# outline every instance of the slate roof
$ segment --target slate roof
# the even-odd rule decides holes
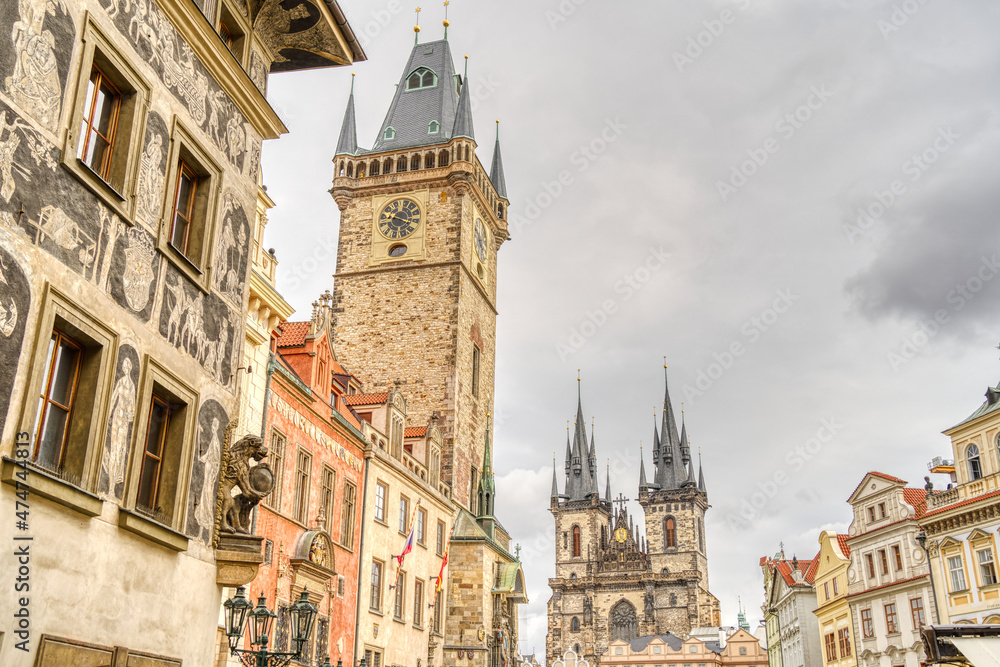
[[[683,644],[683,640],[672,633],[667,634],[646,636],[633,639],[629,642],[632,652],[644,650],[653,639],[659,639],[670,646],[673,651],[679,651]]]
[[[962,421],[946,430],[946,432],[993,412],[1000,410],[1000,400],[995,400],[1000,392],[1000,384],[995,387],[988,387],[986,394],[987,400],[974,412]],[[991,403],[991,397],[994,399]]]
[[[379,132],[371,152],[377,152],[445,143],[451,139],[451,134],[454,127],[458,105],[458,93],[453,61],[448,40],[440,40],[414,45],[398,84],[391,104]],[[412,72],[421,67],[429,68],[438,77],[435,87],[406,91],[406,79]],[[438,134],[428,134],[429,123],[434,120],[441,124]],[[396,133],[393,139],[385,140],[385,130],[391,126]]]
[[[303,322],[285,322],[278,326],[280,334],[276,344],[278,348],[300,346],[304,344],[309,328],[309,321]]]
[[[508,198],[505,181],[499,138],[499,128],[498,130],[492,160],[492,164],[490,172],[490,179],[498,195],[502,198],[506,199]]]
[[[353,87],[353,74],[352,77],[352,88],[347,105],[340,135],[339,137],[335,155],[355,155],[358,150],[355,110]]]
[[[381,405],[386,403],[388,396],[388,392],[383,392],[372,394],[358,394],[348,395],[343,397],[345,404],[351,406]]]

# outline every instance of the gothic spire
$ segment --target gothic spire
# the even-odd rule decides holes
[[[352,72],[351,89],[336,150],[335,155],[356,155],[358,148],[357,139],[355,106],[353,90],[354,82],[354,75]]]
[[[452,134],[452,138],[459,137],[466,137],[475,140],[470,94],[470,83],[467,77],[468,56],[466,56],[466,73],[460,95]]]
[[[578,405],[574,428],[571,451],[571,465],[567,480],[565,494],[572,500],[583,500],[593,494],[600,496],[596,477],[596,448],[593,443],[588,447],[586,428],[582,408],[582,391],[580,387],[580,379],[578,376]]]
[[[507,194],[501,152],[499,138],[499,120],[496,120],[497,125],[496,138],[490,174],[490,179],[498,195],[503,199],[507,199]]]
[[[704,493],[707,493],[704,474],[704,469],[701,457],[701,453],[699,450],[699,469],[698,490]]]
[[[640,492],[648,488],[648,484],[645,470],[642,448],[640,445],[640,463],[639,484],[639,488]]]
[[[495,491],[495,482],[492,464],[490,441],[490,430],[489,413],[487,415],[485,438],[484,456],[479,481],[478,491],[479,499],[479,513],[481,517],[490,517],[494,515]]]
[[[659,464],[660,452],[660,439],[657,431],[656,418],[656,410],[654,405],[653,423],[654,429],[653,445],[652,448],[654,465]]]
[[[690,460],[690,446],[686,432],[685,412],[682,404],[682,430],[680,442],[682,461],[686,465]]]
[[[553,472],[552,476],[551,499],[558,499],[559,494],[556,471],[556,461],[553,455]]]
[[[609,468],[609,463],[606,469],[606,482],[605,501],[609,503],[611,502],[610,473]]]
[[[682,486],[686,478],[685,469],[687,461],[683,461],[681,438],[678,433],[677,427],[669,392],[669,386],[667,376],[667,368],[665,363],[664,368],[665,389],[660,436],[660,459],[656,469],[655,483],[662,489],[676,489]]]

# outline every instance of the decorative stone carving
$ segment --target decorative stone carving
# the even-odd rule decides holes
[[[224,472],[221,485],[222,503],[222,512],[220,532],[249,534],[250,511],[271,492],[274,484],[274,475],[267,463],[262,461],[269,453],[260,436],[246,435],[232,446],[228,464]],[[251,459],[259,462],[253,466],[249,465]],[[233,490],[239,488],[239,494],[234,496]]]

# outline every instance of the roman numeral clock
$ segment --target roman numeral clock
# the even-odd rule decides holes
[[[427,190],[394,195],[372,198],[373,225],[371,243],[371,264],[380,264],[387,261],[406,259],[425,259],[425,237],[427,202]]]

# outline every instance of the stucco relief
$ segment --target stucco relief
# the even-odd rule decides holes
[[[242,172],[247,170],[248,141],[253,137],[249,124],[230,99],[208,72],[157,5],[151,0],[113,0],[107,9],[117,29],[132,42],[137,53],[147,61],[167,88],[184,104],[193,120],[206,134],[232,165]],[[250,175],[256,178],[256,170]]]
[[[43,167],[54,172],[58,163],[50,144],[26,122],[12,114],[11,122],[7,123],[7,110],[0,106],[0,159],[0,196],[6,202],[10,203],[17,188],[16,176],[25,183],[32,181],[32,162],[37,167]],[[8,224],[14,225],[12,220],[7,220]]]
[[[189,503],[188,522],[186,533],[206,543],[210,543],[214,532],[217,500],[217,493],[223,442],[229,418],[223,406],[212,398],[204,402],[199,410],[196,435],[197,448],[195,452]]]
[[[46,129],[53,133],[57,131],[61,107],[61,95],[66,73],[66,65],[71,54],[71,39],[75,29],[63,0],[18,0],[9,4],[3,24],[10,26],[11,48],[7,58],[13,57],[13,63],[4,68],[3,88],[12,100]]]
[[[162,301],[159,324],[159,331],[169,342],[195,359],[224,386],[228,386],[232,378],[233,356],[236,352],[235,345],[236,334],[239,330],[239,322],[219,296],[213,293],[207,295],[191,285],[171,266],[165,280],[166,293]]]
[[[0,361],[0,418],[0,424],[6,418],[16,373],[25,327],[25,317],[28,313],[30,301],[30,287],[24,272],[11,254],[0,247]]]
[[[169,135],[166,124],[158,113],[151,111],[148,116],[147,121],[145,144],[142,155],[137,187],[136,210],[137,219],[151,229],[156,229],[160,215],[167,163],[167,153],[166,148],[169,141]]]
[[[126,469],[136,408],[137,390],[139,379],[139,356],[134,347],[123,343],[119,348],[115,381],[109,405],[109,417],[100,478],[98,489],[103,496],[120,500],[124,491]]]
[[[221,217],[222,219],[216,241],[213,281],[213,287],[226,296],[234,303],[240,303],[242,298],[242,289],[245,279],[247,250],[250,231],[248,217],[232,192],[225,192],[222,198]]]

